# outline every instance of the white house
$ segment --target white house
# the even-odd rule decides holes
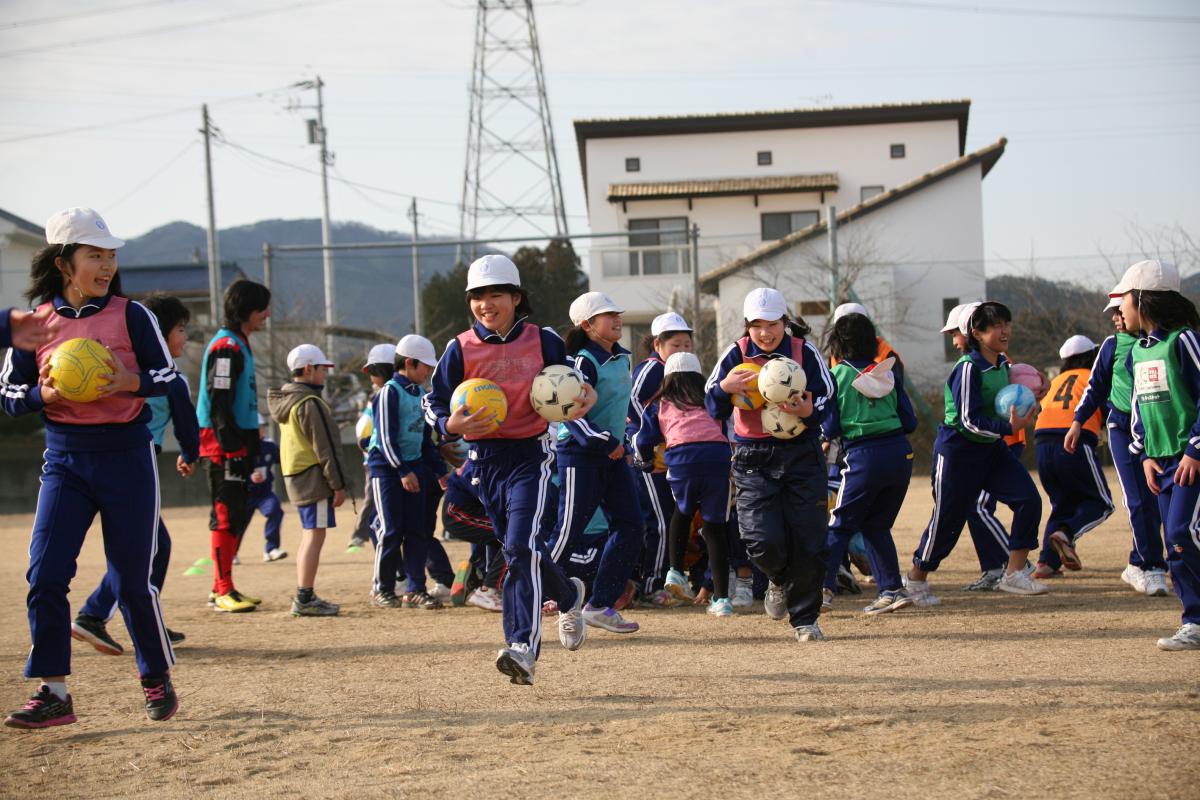
[[[22,296],[28,286],[32,259],[35,252],[45,244],[45,236],[43,227],[8,212],[0,208],[0,309],[14,306],[25,308],[28,304]]]
[[[983,295],[981,179],[1004,151],[1002,142],[963,164],[970,100],[931,102],[764,112],[575,121],[575,128],[592,232],[630,232],[620,240],[596,240],[589,252],[590,288],[610,294],[627,309],[626,324],[635,340],[651,319],[669,305],[691,311],[693,257],[699,262],[701,282],[708,309],[716,308],[721,342],[738,329],[733,294],[755,281],[787,287],[799,313],[821,324],[828,313],[832,280],[827,263],[824,233],[828,206],[836,206],[846,226],[838,238],[843,295],[881,301],[875,313],[908,362],[913,358],[900,343],[921,341],[926,327],[914,317],[925,306],[906,297],[920,282],[938,279],[938,315],[944,298],[975,299]],[[918,362],[940,360],[939,323]],[[954,262],[954,268],[931,272],[933,262]],[[698,242],[691,243],[687,232],[698,227]]]

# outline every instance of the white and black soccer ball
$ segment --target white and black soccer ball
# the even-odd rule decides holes
[[[796,415],[782,410],[776,406],[769,405],[761,411],[761,420],[763,431],[778,439],[790,439],[796,437],[806,429],[805,423]]]
[[[533,379],[529,395],[531,405],[540,416],[551,422],[561,422],[566,421],[579,402],[579,398],[583,391],[583,379],[575,370],[564,365],[550,365],[541,370]]]
[[[803,393],[806,387],[806,376],[800,364],[789,358],[776,358],[768,361],[763,365],[759,373],[758,382],[759,391],[770,405],[784,403]]]

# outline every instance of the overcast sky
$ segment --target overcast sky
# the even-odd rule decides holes
[[[587,228],[582,183],[571,122],[578,118],[733,111],[964,98],[972,100],[967,150],[1008,136],[1008,151],[984,182],[985,250],[989,275],[1026,269],[1032,257],[1055,276],[1097,281],[1107,252],[1122,260],[1131,249],[1127,229],[1178,225],[1200,237],[1200,4],[1187,0],[1124,2],[1069,0],[562,0],[535,5],[571,230]],[[313,103],[313,93],[284,88],[319,73],[325,82],[326,123],[339,177],[420,197],[423,231],[457,234],[475,13],[469,0],[260,0],[76,0],[0,1],[0,207],[38,223],[60,207],[89,204],[100,210],[118,235],[136,236],[170,221],[206,222],[199,105],[205,101],[228,143],[213,149],[218,226],[320,215],[319,178],[298,168],[317,169],[317,149],[307,144],[303,120],[311,111],[288,111],[289,102]],[[331,216],[391,230],[408,230],[406,197],[332,183]]]

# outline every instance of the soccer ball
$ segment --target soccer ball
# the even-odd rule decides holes
[[[761,369],[758,380],[758,388],[767,403],[774,404],[784,403],[801,394],[806,389],[806,376],[800,364],[789,358],[776,358],[768,361]]]
[[[1011,383],[998,392],[995,399],[995,409],[998,415],[1004,420],[1008,420],[1010,416],[1010,411],[1015,404],[1018,417],[1024,417],[1036,403],[1033,392],[1025,385],[1017,383]]]
[[[507,399],[502,389],[492,381],[480,378],[473,378],[462,382],[455,390],[451,398],[450,406],[452,412],[465,405],[469,414],[474,414],[486,409],[492,410],[495,414],[494,424],[490,430],[495,430],[503,423],[507,416],[508,408]]]
[[[778,439],[790,439],[796,437],[806,429],[806,425],[798,416],[782,410],[775,406],[768,406],[762,410],[761,417],[762,428],[765,432]]]
[[[543,418],[552,422],[562,422],[567,420],[572,412],[578,405],[584,382],[576,371],[564,365],[555,364],[545,367],[534,378],[531,385],[529,399],[534,410]]]
[[[110,373],[112,369],[108,361],[115,359],[110,350],[98,341],[86,338],[73,338],[59,345],[51,356],[49,373],[59,394],[64,398],[75,402],[90,403],[100,398],[100,389],[110,381],[98,377]]]
[[[1042,374],[1033,366],[1021,363],[1010,364],[1009,371],[1009,383],[1027,386],[1035,396],[1045,390],[1048,386]]]
[[[766,404],[766,400],[758,390],[752,385],[746,393],[731,395],[731,401],[735,407],[745,411],[752,411],[760,409]],[[752,362],[743,362],[732,368],[730,372],[746,371],[760,373],[761,366]]]

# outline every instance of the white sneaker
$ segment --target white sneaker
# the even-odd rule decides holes
[[[780,620],[785,618],[788,614],[786,594],[783,587],[779,586],[772,581],[769,581],[768,586],[764,600],[764,609],[767,616],[775,620]]]
[[[1167,581],[1167,574],[1161,570],[1152,569],[1143,571],[1143,579],[1144,592],[1147,596],[1154,597],[1161,597],[1168,596],[1170,592]]]
[[[1157,641],[1157,645],[1160,649],[1168,651],[1200,650],[1200,624],[1190,623],[1184,623],[1174,635],[1170,637],[1161,638]]]
[[[637,632],[640,628],[639,623],[625,619],[616,609],[609,607],[594,607],[590,603],[583,608],[582,616],[587,625],[597,627],[614,633],[625,634]]]
[[[665,577],[664,587],[670,594],[678,600],[689,603],[695,601],[695,595],[690,586],[686,577],[680,572],[670,567]]]
[[[754,600],[753,593],[753,577],[738,577],[734,579],[731,603],[734,608],[742,608],[751,606]]]
[[[824,641],[825,637],[817,623],[809,625],[803,625],[795,627],[795,634],[798,642],[820,641]]]
[[[920,581],[909,579],[905,577],[904,584],[913,604],[918,607],[929,607],[939,605],[941,602],[940,598],[934,595],[929,585],[928,581]]]
[[[433,588],[429,590],[428,595],[440,601],[449,601],[451,594],[451,588],[443,584],[437,583],[435,581]]]
[[[567,611],[558,613],[558,624],[560,643],[569,651],[578,650],[586,640],[587,634],[587,626],[584,620],[582,612],[585,603],[586,588],[582,580],[573,576],[570,581],[574,584],[577,591],[577,598],[575,604]]]
[[[714,598],[710,603],[707,609],[707,614],[719,617],[728,617],[734,615],[733,607],[730,599],[726,598]]]
[[[271,562],[280,560],[287,557],[287,552],[278,547],[264,553],[263,560],[265,562]]]
[[[536,660],[531,652],[528,644],[520,643],[514,643],[500,650],[495,663],[498,670],[509,677],[511,683],[521,685],[533,685]]]
[[[830,611],[833,606],[834,592],[827,588],[822,588],[822,597],[821,612]]]
[[[232,565],[236,566],[241,565],[240,559],[239,556],[235,555],[232,560]]]
[[[1042,583],[1032,578],[1022,570],[1012,573],[1006,573],[997,584],[996,590],[1018,595],[1039,595],[1048,593],[1047,587]]]
[[[1145,582],[1144,571],[1139,567],[1129,563],[1124,569],[1120,576],[1122,581],[1139,593],[1145,593]]]
[[[487,587],[480,587],[473,592],[466,601],[467,604],[492,612],[500,612],[503,610],[502,597],[498,590]]]

